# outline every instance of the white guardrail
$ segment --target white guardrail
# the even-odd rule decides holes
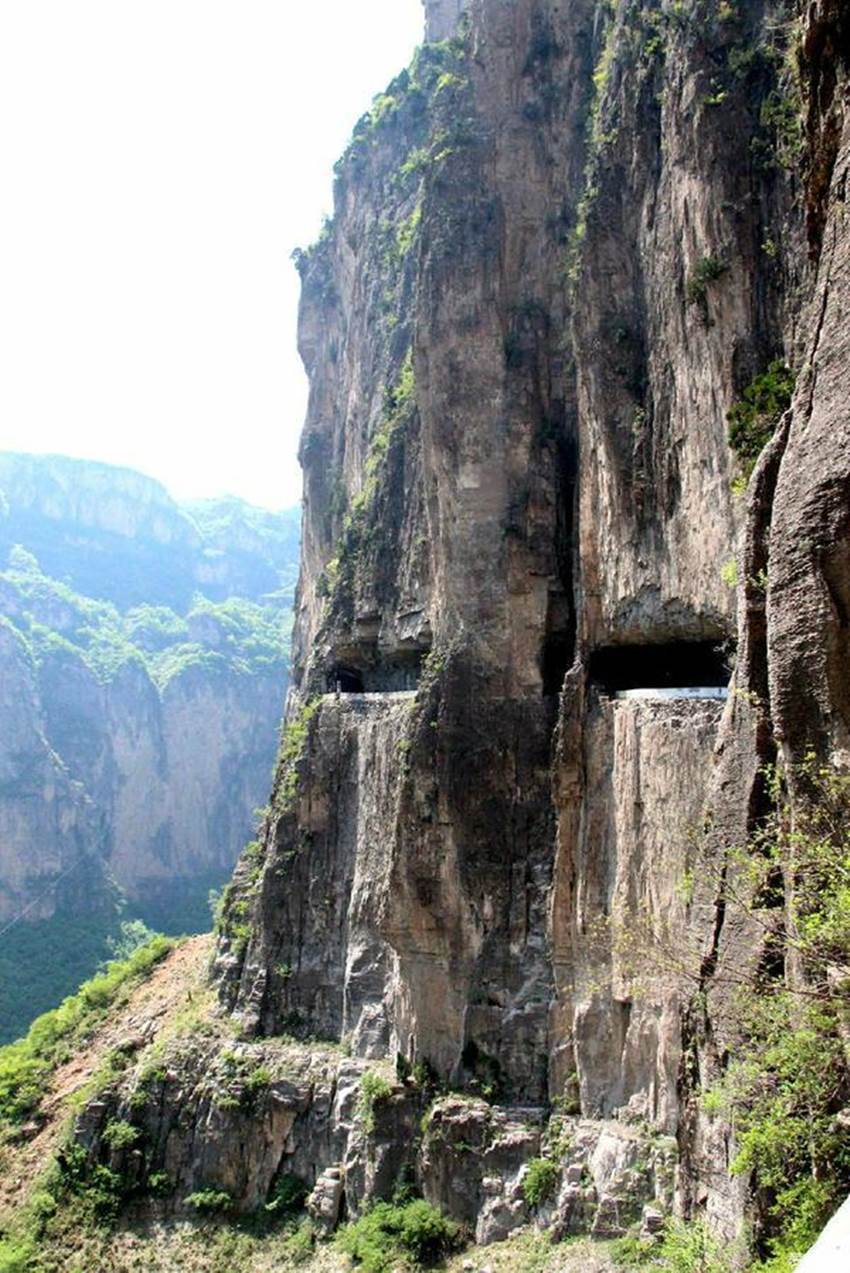
[[[707,699],[722,700],[728,697],[728,688],[724,687],[708,686],[710,687],[655,687],[630,689],[616,692],[615,697],[619,699],[631,700],[636,699]]]

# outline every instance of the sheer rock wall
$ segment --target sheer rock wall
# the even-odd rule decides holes
[[[280,701],[279,675],[210,674],[204,669],[187,667],[160,692],[141,665],[128,662],[108,684],[100,683],[81,658],[66,649],[53,652],[37,669],[12,627],[3,624],[0,662],[3,671],[4,771],[0,812],[4,825],[0,918],[10,918],[25,909],[29,919],[49,918],[60,905],[81,914],[108,905],[113,879],[154,923],[172,923],[200,878],[219,885],[251,833],[275,746],[275,703]]]
[[[741,1228],[747,1181],[730,1178],[731,1130],[699,1104],[727,1046],[729,998],[719,970],[759,959],[758,934],[724,911],[719,888],[725,846],[743,843],[761,804],[759,768],[779,744],[794,753],[813,742],[845,755],[847,469],[846,324],[846,15],[830,0],[808,7],[802,28],[804,89],[809,106],[805,186],[794,175],[802,157],[769,108],[789,92],[784,49],[798,38],[790,5],[750,0],[734,5],[596,4],[589,0],[471,0],[461,39],[431,49],[360,125],[338,171],[335,221],[303,262],[301,345],[312,388],[302,450],[307,495],[290,737],[278,774],[262,859],[241,863],[224,914],[216,966],[222,1000],[249,1034],[331,1035],[362,1060],[398,1058],[401,1102],[411,1066],[497,1105],[492,1115],[434,1107],[495,1168],[481,1180],[424,1137],[408,1147],[425,1194],[492,1238],[523,1222],[522,1167],[546,1142],[542,1124],[551,1112],[585,1158],[557,1149],[557,1201],[537,1218],[560,1232],[617,1233],[646,1201],[708,1215],[730,1238]],[[775,357],[802,366],[794,406],[759,461],[745,499],[730,492],[737,464],[727,442],[726,410]],[[616,697],[663,651],[669,685],[705,685],[707,648],[735,638],[738,660],[729,699]],[[648,1175],[632,1142],[646,1134],[667,1147]],[[446,10],[432,5],[430,33],[443,35]],[[739,556],[738,615],[727,563]],[[521,1108],[539,1133],[509,1123]]]

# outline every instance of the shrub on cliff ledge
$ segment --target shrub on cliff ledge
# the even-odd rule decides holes
[[[755,378],[745,389],[741,398],[727,413],[729,443],[741,462],[745,475],[749,477],[762,450],[770,440],[781,417],[790,405],[795,383],[794,373],[781,358],[770,363],[765,372]]]
[[[393,1093],[391,1083],[377,1073],[369,1071],[362,1076],[360,1087],[360,1094],[357,1106],[357,1113],[364,1131],[369,1135],[375,1131],[375,1109],[379,1105],[387,1102]]]
[[[705,322],[708,316],[707,301],[709,284],[715,282],[725,274],[728,268],[726,264],[718,258],[709,255],[699,259],[687,281],[686,288],[686,294],[688,303],[699,307]]]
[[[310,722],[320,706],[320,699],[315,699],[305,704],[298,713],[285,727],[281,736],[277,765],[277,785],[275,793],[275,813],[285,812],[293,806],[298,788],[298,765],[302,758],[307,742]]]
[[[559,1174],[558,1165],[551,1159],[539,1157],[529,1161],[522,1182],[523,1195],[527,1204],[531,1207],[537,1207],[551,1197],[554,1192]]]
[[[362,1216],[341,1230],[336,1240],[339,1247],[368,1273],[389,1273],[401,1264],[406,1268],[432,1265],[461,1245],[461,1227],[421,1199],[397,1207],[388,1203],[378,1203]]]
[[[185,1200],[186,1204],[201,1214],[215,1214],[228,1211],[233,1205],[233,1199],[229,1193],[222,1190],[206,1189],[197,1191],[187,1196]]]

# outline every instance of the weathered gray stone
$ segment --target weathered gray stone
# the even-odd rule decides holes
[[[731,1174],[732,1129],[699,1102],[734,1043],[734,1008],[722,972],[756,967],[762,946],[750,923],[724,904],[728,847],[744,843],[760,811],[760,770],[779,744],[794,756],[808,739],[839,760],[848,752],[845,610],[850,609],[847,366],[846,127],[838,88],[826,76],[809,130],[837,142],[825,190],[808,193],[820,270],[802,338],[795,314],[809,283],[793,179],[781,165],[755,166],[771,70],[758,87],[733,76],[717,101],[714,52],[759,45],[786,13],[778,4],[740,3],[732,26],[708,5],[697,21],[671,24],[659,51],[645,6],[618,6],[612,25],[591,0],[471,0],[466,49],[438,90],[421,63],[422,86],[358,136],[339,168],[334,225],[302,265],[301,347],[312,388],[304,435],[305,533],[289,719],[304,732],[302,753],[278,773],[261,877],[240,866],[230,904],[251,927],[247,942],[223,933],[216,970],[223,1003],[253,1038],[248,1055],[262,1056],[280,1031],[345,1041],[353,1056],[304,1062],[279,1114],[216,1112],[196,1086],[191,1153],[183,1129],[181,1183],[226,1178],[247,1210],[285,1164],[309,1180],[341,1161],[349,1211],[390,1194],[401,1170],[412,1170],[425,1197],[489,1242],[532,1220],[557,1235],[657,1232],[666,1214],[702,1215],[731,1240],[744,1222],[748,1182]],[[809,341],[796,402],[758,464],[745,502],[732,497],[726,411],[773,356],[794,355]],[[621,698],[600,667],[620,665],[624,681],[666,649],[668,682],[703,691],[708,646],[733,638],[735,598],[722,569],[738,553],[743,568],[738,597],[738,659],[730,695]],[[357,1103],[362,1072],[379,1058],[396,1063],[400,1080],[366,1127]],[[555,1189],[532,1213],[522,1187],[530,1160],[544,1155],[554,1164]],[[832,0],[818,0],[807,14],[809,48],[821,24],[842,21]],[[458,14],[433,4],[429,34],[446,33]],[[432,1077],[463,1091],[432,1101],[420,1134]],[[225,1134],[245,1148],[220,1165]],[[573,287],[565,287],[562,261],[571,242]],[[588,128],[594,66],[600,96]]]
[[[334,1166],[326,1169],[318,1178],[307,1200],[306,1207],[320,1232],[329,1233],[335,1229],[339,1220],[345,1191],[344,1182],[344,1169],[340,1166]]]

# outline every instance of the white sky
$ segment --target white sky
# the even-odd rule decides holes
[[[422,0],[114,0],[0,0],[0,449],[51,451],[129,465],[160,479],[179,497],[234,493],[272,508],[292,505],[300,496],[300,474],[295,457],[307,388],[295,344],[298,281],[289,252],[312,241],[331,202],[331,170],[356,120],[379,90],[406,64],[422,32]]]

